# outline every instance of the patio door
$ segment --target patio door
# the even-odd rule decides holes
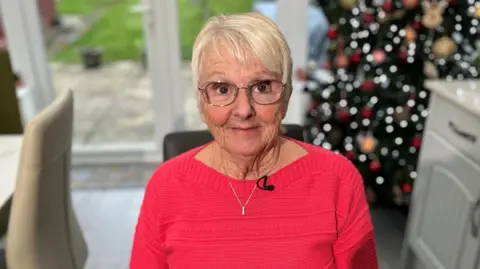
[[[69,89],[74,90],[75,102],[74,143],[74,162],[83,164],[161,161],[161,145],[165,134],[176,129],[182,129],[184,125],[183,89],[186,85],[181,78],[180,46],[179,42],[176,0],[157,1],[150,0],[0,0],[0,13],[13,68],[24,88],[29,92],[33,111],[38,112],[52,101],[58,92]]]

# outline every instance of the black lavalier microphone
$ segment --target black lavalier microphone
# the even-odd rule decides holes
[[[275,187],[274,185],[267,185],[267,182],[268,176],[266,175],[257,180],[256,184],[258,188],[262,190],[272,191],[276,188]],[[263,186],[260,186],[260,183],[263,179]]]

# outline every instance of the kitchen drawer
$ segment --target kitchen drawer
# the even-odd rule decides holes
[[[437,94],[433,94],[431,98],[427,127],[427,131],[431,131],[442,137],[462,153],[473,158],[478,163],[480,163],[480,118],[472,113],[465,110],[461,107],[454,103]]]

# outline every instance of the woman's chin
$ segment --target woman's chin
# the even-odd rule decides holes
[[[254,156],[258,154],[262,149],[263,147],[259,144],[261,143],[256,143],[252,141],[239,141],[231,143],[227,145],[225,145],[227,150],[232,154],[238,155],[241,156]]]

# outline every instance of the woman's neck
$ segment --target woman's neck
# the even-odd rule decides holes
[[[267,146],[260,152],[254,156],[241,156],[232,154],[221,148],[219,144],[215,143],[214,152],[218,158],[216,162],[220,171],[230,177],[237,179],[249,180],[258,179],[263,176],[273,172],[278,166],[280,162],[280,155],[282,144],[282,138],[280,138]]]

